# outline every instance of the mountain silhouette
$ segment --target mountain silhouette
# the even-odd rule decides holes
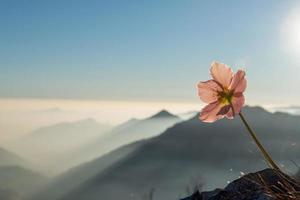
[[[28,166],[28,165],[27,161],[26,161],[18,155],[9,151],[5,149],[0,147],[0,167],[3,166],[8,166],[17,165],[24,166]]]
[[[148,118],[148,119],[152,119],[167,118],[178,118],[178,116],[177,116],[173,114],[172,114],[166,110],[164,109],[159,112]]]
[[[24,197],[32,195],[34,192],[39,190],[41,186],[49,180],[47,178],[33,171],[29,168],[33,167],[31,163],[17,155],[3,148],[0,148],[0,199],[10,200],[23,199]]]
[[[72,122],[65,122],[52,125],[40,128],[28,134],[24,137],[17,141],[14,145],[14,149],[23,157],[35,164],[37,168],[45,172],[52,174],[56,174],[65,170],[72,166],[79,164],[82,160],[73,160],[71,156],[73,151],[80,148],[85,145],[92,141],[111,129],[111,126],[104,124],[98,123],[97,121],[88,118],[83,120]]]
[[[138,140],[150,138],[158,135],[181,120],[180,118],[172,114],[165,110],[163,110],[145,119],[132,119],[116,127],[109,131],[104,135],[97,138],[88,144],[73,153],[74,158],[81,160],[89,161],[113,150],[117,148],[127,144]]]
[[[100,157],[90,162],[87,162],[71,169],[64,173],[56,177],[47,185],[31,198],[29,200],[38,200],[42,199],[45,200],[49,200],[58,199],[75,188],[79,186],[83,183],[96,175],[101,171],[105,170],[114,164],[118,162],[129,155],[144,143],[140,140],[139,142],[131,143],[130,145],[126,145]]]
[[[8,189],[10,191],[15,191],[19,194],[18,195],[24,198],[30,197],[31,195],[37,191],[44,185],[48,182],[48,178],[44,176],[29,169],[24,168],[19,166],[3,166],[1,167],[0,168],[0,188]],[[4,193],[8,191],[3,191]]]
[[[141,141],[133,144],[136,148],[123,157],[82,182],[61,198],[61,200],[86,200],[103,199],[110,200],[122,198],[126,200],[133,199],[138,199],[144,194],[155,188],[155,199],[175,199],[181,196],[186,196],[185,189],[191,177],[197,177],[202,176],[205,181],[205,187],[209,189],[226,185],[227,181],[236,178],[241,173],[253,171],[267,167],[241,122],[238,118],[231,120],[221,120],[215,123],[204,123],[200,122],[197,114],[195,117],[186,121],[179,123],[168,129],[162,134],[156,137]],[[299,145],[290,145],[300,139],[299,130],[300,117],[282,113],[271,113],[259,107],[245,107],[243,111],[246,118],[258,135],[262,142],[277,162],[284,162],[288,159],[299,160]],[[100,162],[98,158],[85,166],[81,166],[81,173],[88,172],[93,165]],[[124,148],[130,148],[130,144],[113,152],[122,152]],[[76,169],[69,176],[76,177]],[[110,154],[106,154],[106,159],[110,158]],[[44,193],[46,198],[48,193]]]
[[[23,198],[16,192],[12,190],[6,188],[4,189],[0,188],[0,199],[3,200],[1,199],[6,200],[22,200],[25,198]]]
[[[86,145],[86,147],[74,152],[74,157],[79,157],[79,159],[85,159],[90,160],[87,158],[99,157],[91,162],[87,162],[70,170],[54,179],[45,190],[36,195],[35,199],[56,199],[60,196],[65,193],[92,177],[99,173],[99,171],[104,170],[111,165],[112,165],[128,155],[140,146],[142,142],[130,143],[134,141],[156,136],[164,131],[169,127],[182,120],[181,119],[165,110],[163,110],[145,119],[132,119],[116,127],[90,144]],[[119,149],[115,149],[123,145],[127,145]],[[98,156],[104,154],[106,155],[100,157]],[[63,186],[64,190],[61,190]],[[125,144],[132,143],[129,145]]]

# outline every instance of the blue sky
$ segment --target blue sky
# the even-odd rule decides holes
[[[52,98],[110,100],[159,100],[192,101],[197,100],[195,85],[200,80],[205,80],[209,78],[208,70],[211,62],[215,60],[230,64],[235,70],[240,67],[246,69],[249,85],[246,95],[249,103],[277,103],[296,104],[300,96],[299,91],[300,55],[291,53],[284,48],[284,36],[281,26],[291,11],[300,6],[296,1],[262,1],[258,0],[244,1],[156,0],[149,1],[137,0],[120,1],[112,0],[103,1],[49,0],[0,0],[0,98]]]

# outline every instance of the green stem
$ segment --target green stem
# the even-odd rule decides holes
[[[250,134],[252,138],[253,139],[260,150],[267,162],[270,167],[279,171],[280,171],[280,169],[275,163],[267,152],[264,148],[262,144],[261,144],[256,136],[256,135],[250,127],[246,120],[245,119],[241,112],[240,111],[239,115],[245,126]]]

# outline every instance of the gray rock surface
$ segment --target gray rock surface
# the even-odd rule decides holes
[[[266,169],[255,173],[251,173],[244,176],[234,181],[229,184],[223,189],[217,189],[213,191],[207,192],[197,192],[190,196],[181,200],[285,200],[300,199],[300,183],[295,180],[289,176],[280,172],[270,169]]]

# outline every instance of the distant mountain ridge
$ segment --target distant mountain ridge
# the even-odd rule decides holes
[[[184,196],[184,189],[190,177],[206,176],[210,180],[215,180],[214,187],[225,184],[228,179],[238,176],[240,171],[251,171],[266,167],[266,164],[261,161],[261,156],[247,134],[245,129],[239,119],[229,120],[222,120],[212,124],[203,123],[199,121],[197,114],[195,117],[186,121],[179,123],[168,129],[162,134],[150,139],[135,143],[135,145],[139,144],[136,149],[109,167],[104,170],[100,170],[99,173],[85,181],[61,198],[59,200],[93,200],[100,199],[113,200],[122,197],[123,200],[137,199],[152,188],[156,190],[155,199],[159,200],[166,199],[176,199],[180,194]],[[288,142],[292,142],[300,139],[299,131],[300,127],[300,117],[290,115],[281,113],[270,113],[259,107],[245,107],[243,110],[245,116],[276,161],[288,158],[294,159],[298,158],[300,147],[296,146],[286,145],[284,152],[282,148],[277,148]],[[236,169],[230,176],[222,178],[216,174],[220,173],[231,169]],[[87,172],[92,165],[94,161],[91,161],[86,169]],[[225,170],[222,172],[217,172],[221,169]],[[122,147],[117,151],[122,152]],[[105,155],[108,158],[110,154]]]
[[[56,199],[68,191],[79,185],[86,180],[93,177],[101,171],[118,162],[141,146],[142,142],[133,142],[145,138],[153,137],[160,134],[168,128],[181,120],[180,118],[164,110],[144,119],[132,119],[114,128],[114,129],[107,133],[105,137],[99,137],[99,139],[94,141],[92,144],[88,145],[86,149],[82,149],[73,155],[78,156],[87,157],[88,152],[91,152],[90,157],[100,155],[96,152],[101,152],[102,149],[110,149],[107,153],[91,162],[87,162],[68,171],[55,179],[48,187],[34,198],[37,200],[43,197],[44,200],[49,200]],[[121,148],[115,150],[115,147],[123,146],[121,145],[126,145]],[[114,144],[114,146],[108,146],[106,145]],[[60,191],[61,187],[65,190]],[[51,192],[47,193],[49,189]]]
[[[0,147],[0,167],[3,166],[19,165],[21,166],[28,165],[28,163],[22,158],[20,156],[5,149]]]
[[[143,142],[135,142],[113,151],[98,158],[90,162],[87,162],[73,168],[60,175],[55,178],[43,189],[31,198],[28,200],[38,200],[42,199],[45,200],[49,200],[58,199],[74,189],[74,188],[78,187],[83,183],[93,177],[101,171],[105,170],[114,164],[125,158],[133,152],[143,144]]]
[[[0,188],[0,199],[3,200],[1,199],[6,200],[23,200],[23,198],[16,192],[9,189],[4,189]]]
[[[179,119],[179,117],[173,114],[172,114],[168,111],[164,109],[162,110],[150,117],[147,119],[151,119],[166,118],[175,118]]]
[[[73,151],[87,144],[111,129],[112,127],[106,124],[99,123],[93,119],[87,118],[89,119],[85,119],[73,122],[64,122],[40,128],[28,134],[21,139],[16,142],[14,146],[16,152],[19,152],[22,156],[36,164],[37,167],[46,172],[54,173],[54,174],[62,171],[81,162],[80,160],[72,160],[71,156]]]
[[[92,130],[92,128],[99,129],[106,131],[107,131],[112,128],[112,127],[106,124],[101,124],[99,123],[95,120],[91,118],[86,118],[88,119],[85,119],[73,122],[63,122],[48,126],[47,126],[37,129],[31,133],[25,136],[26,138],[35,137],[47,137],[51,136],[56,137],[61,136],[61,133],[57,133],[59,132],[66,131],[62,133],[71,135],[73,134],[77,135],[78,129],[85,129],[90,132],[94,134],[99,135],[99,133],[94,133],[97,131]]]
[[[33,171],[28,167],[32,167],[31,163],[17,155],[5,149],[0,147],[0,199],[7,200],[15,200],[22,199],[28,195],[32,195],[33,192],[37,191],[39,187],[47,181],[47,178]]]
[[[29,169],[24,168],[19,166],[3,166],[1,167],[0,168],[0,188],[6,189],[17,192],[20,196],[25,198],[30,196],[37,191],[44,185],[49,181],[46,177]]]
[[[92,142],[75,152],[74,151],[74,156],[81,157],[86,159],[86,161],[96,158],[115,149],[119,147],[130,143],[136,141],[153,137],[158,135],[164,131],[168,128],[181,121],[181,119],[177,116],[172,114],[165,110],[163,110],[149,117],[142,119],[132,119],[114,128],[102,136],[97,138]]]

